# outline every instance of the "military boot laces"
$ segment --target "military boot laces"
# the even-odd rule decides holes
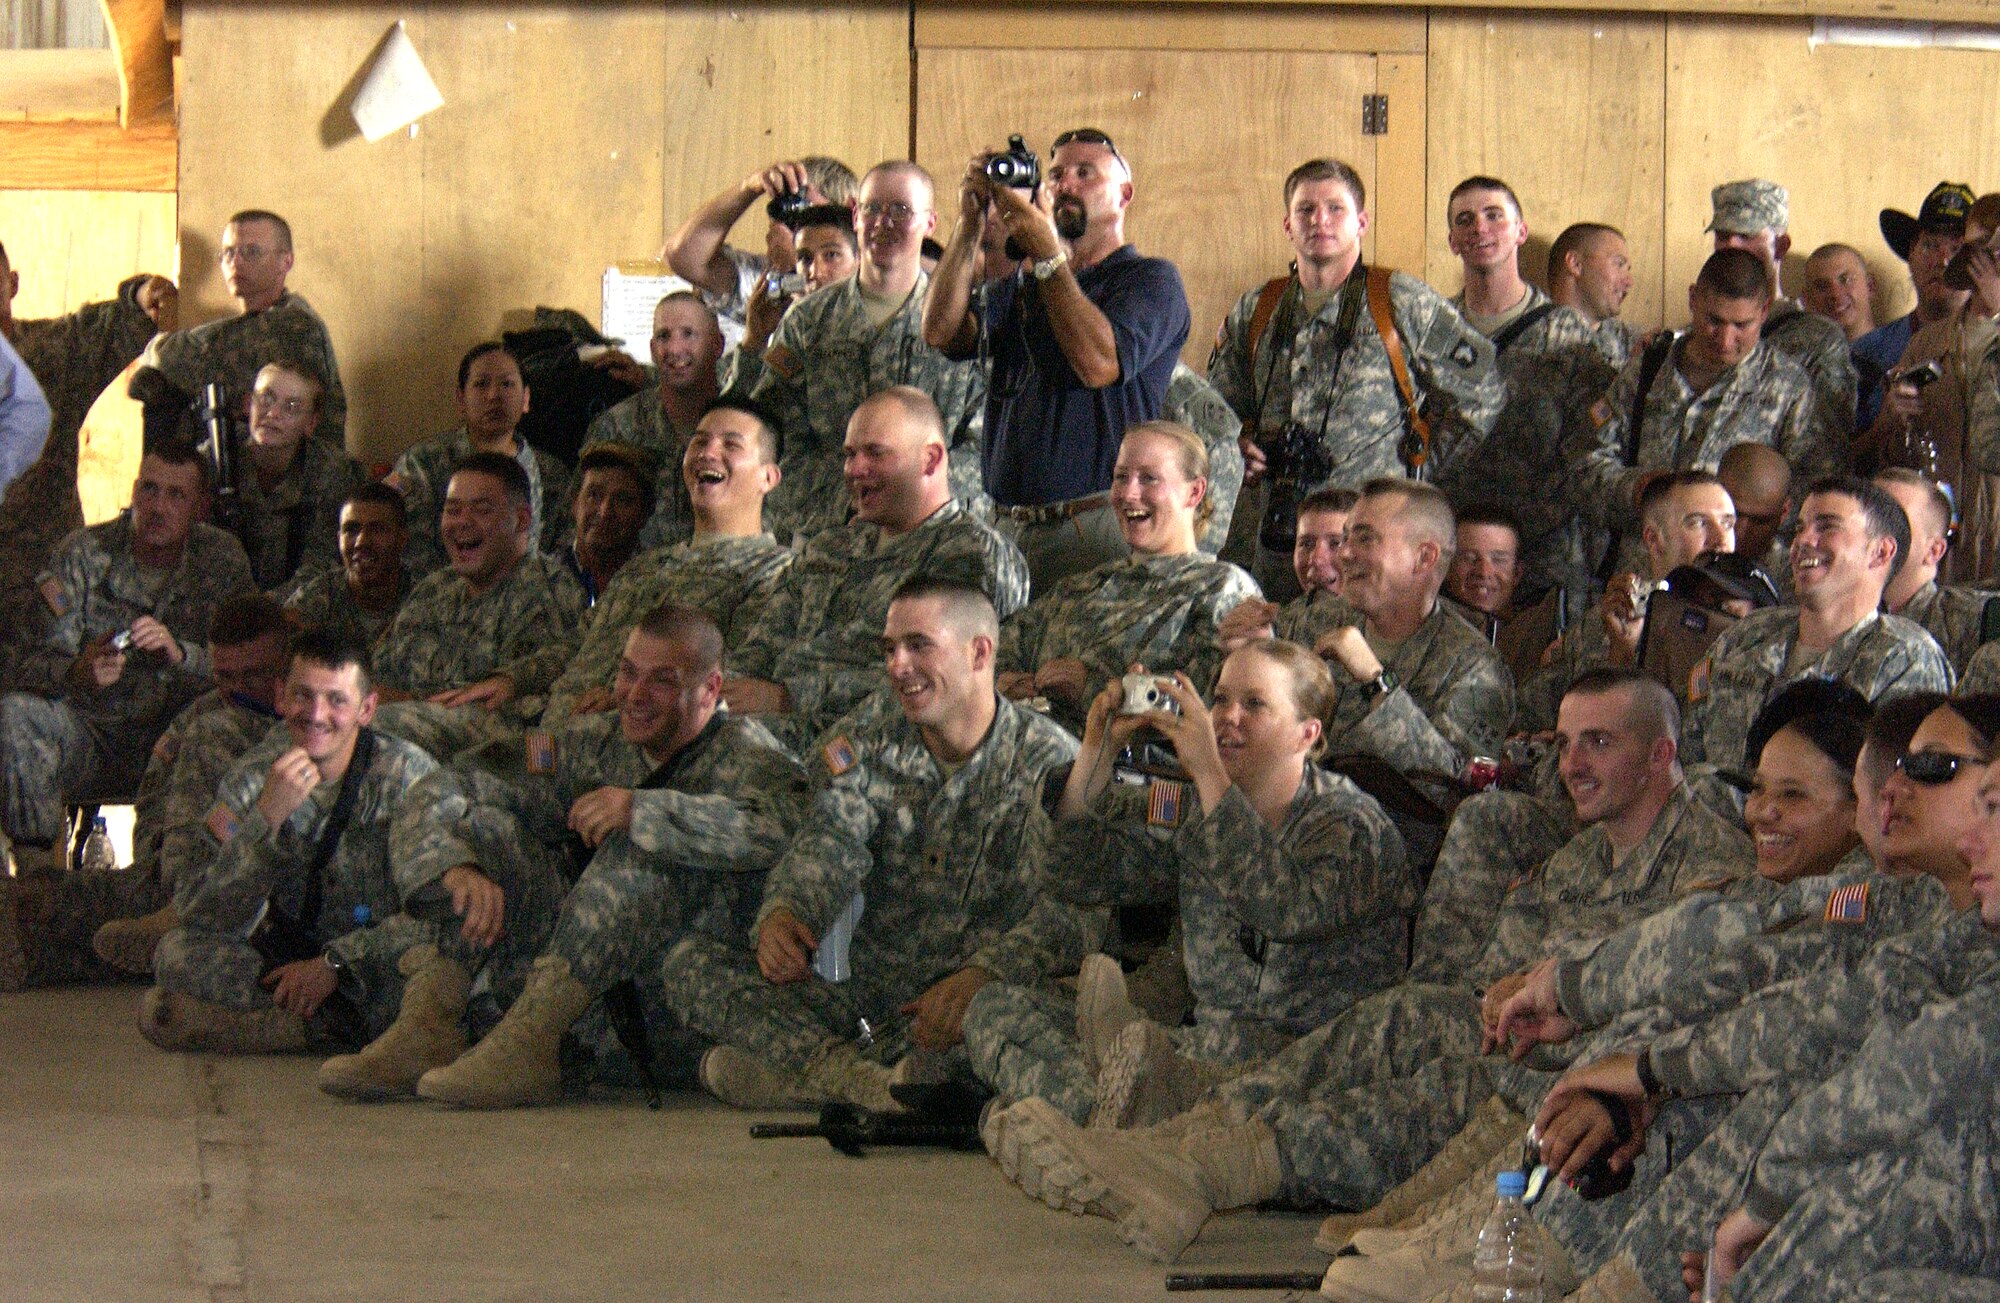
[[[895,1114],[905,1112],[907,1108],[891,1094],[891,1086],[907,1081],[907,1070],[901,1073],[863,1056],[859,1048],[850,1042],[840,1041],[831,1044],[817,1054],[803,1072],[802,1079],[807,1090],[828,1099],[843,1100],[876,1113]]]
[[[499,1023],[477,1045],[451,1063],[426,1071],[417,1082],[416,1093],[422,1098],[469,1108],[504,1108],[558,1103],[563,1093],[560,1051],[563,1035],[592,1002],[593,994],[572,976],[567,960],[546,954],[534,961],[524,990]]]
[[[435,945],[413,947],[399,958],[398,967],[406,981],[397,1018],[383,1034],[357,1053],[332,1057],[322,1064],[317,1076],[319,1087],[329,1094],[357,1100],[379,1100],[410,1095],[425,1071],[453,1062],[466,1048],[462,1024],[471,978],[461,964],[441,956]]]
[[[704,1089],[715,1098],[732,1107],[747,1111],[797,1111],[817,1108],[827,1101],[812,1092],[797,1073],[781,1069],[750,1053],[729,1045],[716,1045],[703,1054],[699,1068],[699,1079]]]

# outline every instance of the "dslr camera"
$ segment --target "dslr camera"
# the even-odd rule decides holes
[[[1041,177],[1039,159],[1036,153],[1028,147],[1020,134],[1011,134],[1008,139],[1008,150],[988,158],[985,165],[985,175],[994,184],[1014,189],[1033,191],[1038,187]]]
[[[771,199],[766,206],[766,213],[769,219],[796,231],[808,210],[813,206],[808,194],[802,189],[787,192]]]

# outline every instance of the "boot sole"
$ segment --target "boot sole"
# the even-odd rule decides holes
[[[1117,1187],[1096,1173],[1069,1148],[1064,1127],[1082,1132],[1044,1101],[1035,1098],[1024,1102],[1019,1116],[1021,1177],[1016,1180],[1027,1191],[1031,1174],[1036,1187],[1030,1192],[1047,1206],[1080,1215],[1089,1214],[1113,1220],[1126,1243],[1145,1258],[1158,1263],[1172,1263],[1195,1238],[1208,1215],[1208,1209],[1190,1223],[1186,1210],[1172,1201]]]

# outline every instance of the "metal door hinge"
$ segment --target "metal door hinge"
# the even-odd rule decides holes
[[[1362,114],[1362,131],[1364,135],[1375,136],[1386,134],[1388,119],[1388,96],[1380,94],[1363,95]]]

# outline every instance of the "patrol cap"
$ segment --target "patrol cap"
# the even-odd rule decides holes
[[[1717,185],[1711,192],[1713,218],[1704,230],[1746,235],[1753,235],[1765,230],[1786,231],[1789,227],[1787,190],[1774,182],[1758,178]]]
[[[1885,242],[1898,257],[1906,261],[1915,238],[1922,231],[1936,231],[1962,235],[1966,218],[1975,202],[1974,192],[1964,183],[1940,182],[1926,196],[1917,215],[1913,216],[1896,209],[1882,209],[1879,216],[1879,225]]]

